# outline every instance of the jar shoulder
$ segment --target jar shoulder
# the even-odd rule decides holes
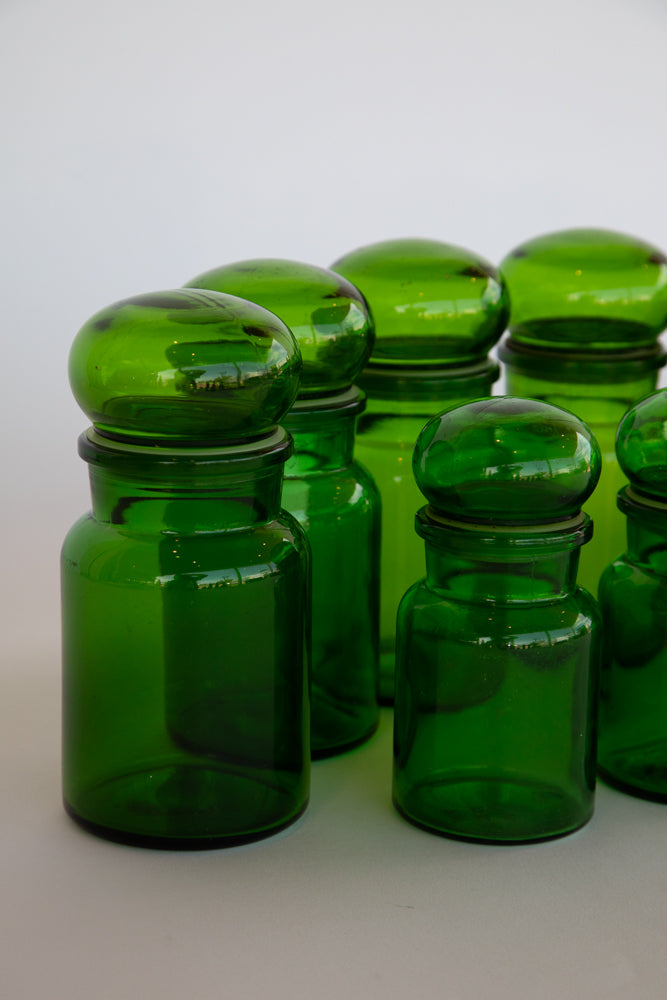
[[[283,506],[299,519],[303,512],[307,510],[311,516],[316,513],[325,516],[330,512],[335,512],[339,516],[345,512],[366,511],[380,506],[380,495],[373,477],[363,465],[355,460],[349,464],[331,472],[300,476],[292,475],[284,478],[282,498]]]
[[[307,563],[310,556],[309,543],[302,526],[288,511],[281,510],[277,517],[267,522],[224,531],[198,533],[186,535],[175,532],[129,532],[126,527],[99,521],[89,512],[76,521],[65,538],[61,553],[61,565],[64,574],[82,575],[92,579],[157,580],[167,572],[182,574],[235,566],[251,569],[260,565],[263,574],[280,573],[285,565],[293,561]]]
[[[435,590],[424,579],[414,584],[404,595],[399,610],[399,623],[404,629],[421,631],[443,636],[458,637],[463,641],[477,642],[480,637],[532,641],[543,643],[544,632],[573,637],[588,635],[601,627],[601,615],[596,601],[585,589],[578,587],[569,594],[552,601],[511,603],[463,601],[450,598]]]
[[[603,666],[608,666],[614,662],[621,667],[630,669],[645,666],[664,651],[667,646],[667,578],[633,562],[626,554],[609,565],[601,577],[599,595],[605,636]]]
[[[599,601],[606,627],[611,630],[630,627],[640,631],[643,623],[656,616],[667,617],[667,577],[633,561],[626,553],[608,566],[602,575],[599,588]]]
[[[384,411],[376,413],[368,412],[361,415],[358,421],[355,449],[365,456],[366,452],[378,449],[388,449],[393,452],[399,452],[407,448],[412,449],[417,438],[424,425],[438,409],[436,403],[433,409],[426,408],[418,414]]]

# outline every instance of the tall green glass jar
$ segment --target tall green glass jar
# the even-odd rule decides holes
[[[426,576],[407,591],[398,612],[394,750],[394,803],[407,819],[434,832],[466,839],[505,843],[532,841],[563,835],[583,825],[593,813],[595,772],[595,712],[600,623],[595,599],[575,583],[580,547],[590,538],[593,525],[580,506],[596,485],[600,466],[599,449],[589,429],[572,415],[546,403],[501,396],[450,408],[427,423],[415,447],[413,472],[428,504],[417,513],[416,528],[426,547]]]
[[[375,346],[358,382],[368,396],[367,409],[358,421],[357,455],[370,471],[382,497],[383,519],[381,554],[380,646],[380,698],[385,704],[393,701],[397,609],[405,588],[424,572],[424,553],[412,530],[413,513],[421,501],[411,473],[411,456],[417,437],[425,422],[450,402],[488,396],[500,369],[486,355],[505,329],[507,299],[496,271],[486,260],[462,248],[437,241],[414,239],[401,239],[374,244],[348,253],[332,266],[363,292],[372,312],[376,331]]]
[[[619,463],[631,482],[618,493],[618,507],[627,520],[627,548],[606,570],[600,581],[600,606],[606,631],[601,681],[599,723],[599,769],[603,779],[629,793],[667,803],[667,390],[643,399],[628,411],[618,430],[617,449]]]
[[[80,436],[78,450],[90,469],[92,508],[68,533],[62,552],[63,657],[63,780],[65,808],[82,826],[111,839],[147,846],[181,849],[222,846],[265,836],[293,821],[306,807],[309,785],[308,668],[308,543],[298,522],[279,507],[283,468],[292,446],[288,434],[275,424],[296,397],[300,368],[299,350],[289,330],[270,312],[234,297],[192,290],[178,290],[126,299],[97,314],[79,331],[70,356],[70,378],[77,400],[96,425]]]
[[[658,373],[666,358],[656,339],[667,324],[667,258],[656,248],[631,236],[599,229],[573,229],[536,237],[513,250],[501,261],[501,271],[511,299],[510,336],[499,348],[499,357],[505,363],[507,391],[513,394],[542,399],[570,410],[591,425],[602,452],[602,473],[599,486],[585,507],[595,523],[595,538],[582,554],[580,581],[596,595],[601,572],[621,550],[625,524],[615,505],[616,492],[626,481],[617,463],[614,446],[616,427],[630,405],[655,390]]]
[[[311,745],[313,757],[336,754],[367,739],[379,724],[378,677],[380,500],[371,475],[354,459],[355,423],[365,404],[365,396],[353,383],[368,359],[373,343],[373,326],[364,298],[352,284],[330,270],[288,260],[256,259],[223,266],[195,278],[188,285],[233,293],[269,309],[288,325],[300,346],[303,367],[298,398],[281,422],[294,439],[294,451],[285,468],[283,503],[305,528],[312,551],[312,636]]]

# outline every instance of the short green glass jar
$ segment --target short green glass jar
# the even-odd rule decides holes
[[[499,348],[499,357],[505,366],[507,391],[513,394],[541,399],[569,409],[589,424],[596,436],[602,453],[602,473],[599,485],[585,507],[595,523],[595,538],[582,554],[579,579],[595,595],[603,568],[619,553],[624,526],[615,501],[617,491],[626,481],[617,463],[614,446],[617,425],[630,405],[655,389],[659,370],[666,358],[656,339],[667,323],[667,260],[660,250],[631,236],[600,229],[573,229],[553,233],[530,240],[511,251],[499,265],[511,299],[510,336]]]
[[[449,402],[488,396],[500,370],[486,355],[504,330],[508,311],[506,296],[495,269],[484,259],[460,247],[436,241],[417,239],[400,239],[375,244],[353,251],[331,265],[360,289],[369,304],[375,324],[376,336],[371,358],[357,381],[368,397],[367,409],[358,421],[356,454],[373,476],[382,500],[380,633],[380,699],[385,703],[393,702],[397,608],[405,589],[424,572],[424,552],[411,527],[415,508],[422,502],[411,472],[411,454],[423,424]]]
[[[296,394],[300,364],[298,348],[286,327],[260,307],[211,293],[178,290],[124,301],[93,317],[76,338],[71,357],[72,382],[80,405],[99,425],[80,436],[79,452],[89,466],[93,507],[68,533],[62,552],[63,653],[63,784],[66,809],[81,825],[107,838],[140,845],[178,849],[224,846],[265,836],[292,822],[306,807],[309,787],[308,628],[309,549],[300,525],[279,506],[283,468],[292,446],[288,435],[275,423]],[[168,366],[175,347],[182,356],[177,378]],[[100,370],[105,378],[101,388],[92,383]],[[196,356],[191,368],[183,359]]]
[[[618,507],[627,520],[627,549],[607,568],[600,581],[600,606],[606,631],[601,678],[599,722],[599,771],[607,782],[637,796],[667,802],[667,433],[667,391],[662,391],[644,399],[629,410],[618,429],[617,452],[620,465],[630,481],[618,494]]]
[[[341,752],[367,739],[375,730],[379,720],[378,669],[380,500],[371,475],[354,459],[355,423],[365,404],[364,394],[352,384],[369,357],[375,333],[366,303],[356,287],[336,273],[311,265],[287,260],[259,259],[225,265],[197,277],[188,284],[233,293],[269,309],[288,325],[299,345],[304,363],[297,400],[280,422],[294,438],[294,451],[285,468],[282,504],[299,520],[308,537],[312,553],[312,640],[311,747],[314,758]]]
[[[499,396],[451,408],[426,424],[414,450],[414,475],[429,504],[417,513],[416,529],[426,546],[426,576],[406,592],[398,612],[393,801],[405,818],[436,833],[473,840],[508,843],[539,840],[564,835],[586,823],[593,811],[595,772],[595,706],[601,622],[594,598],[575,584],[579,550],[592,534],[591,520],[580,508],[596,484],[600,466],[599,450],[589,429],[572,415],[546,403]]]

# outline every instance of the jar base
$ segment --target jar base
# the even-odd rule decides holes
[[[169,850],[199,850],[238,845],[267,837],[289,826],[305,811],[308,799],[301,801],[294,790],[289,790],[256,776],[202,765],[161,765],[153,769],[139,771],[104,781],[85,791],[77,805],[64,798],[64,807],[69,816],[90,832],[109,840],[130,845]]]
[[[646,744],[616,751],[604,756],[604,762],[599,762],[598,771],[601,778],[607,784],[627,794],[657,802],[667,803],[667,741],[657,741]]]
[[[394,703],[395,679],[395,667],[396,651],[394,637],[390,639],[381,639],[380,647],[379,666],[379,677],[378,700],[380,705],[387,707],[392,707]]]
[[[311,748],[311,759],[314,760],[324,759],[350,751],[364,744],[374,735],[378,728],[379,722],[379,717],[370,727],[365,729],[361,735],[346,739],[339,743],[337,739],[327,740],[322,738],[313,740]]]
[[[431,780],[415,786],[400,800],[394,794],[394,805],[404,818],[427,831],[451,838],[477,842],[511,844],[549,840],[569,834],[586,824],[593,813],[593,804],[583,803],[557,786],[522,778],[474,777],[459,773],[436,776]]]

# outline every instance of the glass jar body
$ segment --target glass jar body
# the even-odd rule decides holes
[[[600,447],[602,462],[600,481],[584,508],[594,522],[594,537],[581,554],[578,582],[596,596],[600,578],[606,566],[622,552],[625,533],[624,519],[617,509],[616,498],[618,490],[628,482],[618,463],[615,450],[616,431],[620,420],[632,404],[655,389],[661,356],[653,351],[645,361],[608,362],[582,359],[579,363],[575,354],[565,361],[546,353],[513,350],[510,343],[505,342],[500,349],[500,356],[505,365],[507,394],[543,400],[568,410],[586,422],[593,432]],[[543,374],[538,375],[528,370],[542,357]]]
[[[91,464],[93,511],[78,521],[67,536],[62,553],[63,649],[63,779],[66,810],[83,825],[114,840],[174,849],[220,846],[264,836],[294,820],[306,806],[309,786],[308,671],[305,632],[309,555],[300,525],[278,507],[283,457],[262,468],[225,475],[225,461],[194,471],[186,454],[167,473],[155,472],[149,485],[138,485],[136,476],[105,467],[105,447],[87,443],[81,452]]]
[[[600,773],[607,782],[635,795],[667,803],[667,506],[656,504],[649,509],[633,502],[630,488],[623,490],[619,499],[627,515],[628,550],[607,568],[600,581],[600,606],[605,628],[605,637],[600,689],[598,762]]]
[[[427,577],[409,589],[399,608],[395,712],[394,801],[404,817],[435,832],[461,838],[502,843],[538,840],[563,835],[586,823],[593,811],[595,770],[595,704],[600,617],[593,597],[573,584],[577,552],[567,551],[548,558],[536,552],[519,556],[516,552],[458,555],[436,549],[430,540],[427,544]]]
[[[320,757],[340,752],[366,740],[375,730],[379,721],[378,676],[380,501],[376,486],[367,471],[353,459],[355,420],[359,408],[358,392],[354,389],[352,406],[337,406],[294,409],[283,423],[294,438],[294,453],[286,465],[282,503],[297,518],[307,534],[312,554],[312,632],[311,747],[313,756]]]
[[[413,529],[415,511],[423,505],[423,497],[416,485],[412,470],[412,455],[417,438],[425,423],[446,405],[490,395],[492,385],[498,375],[498,365],[488,362],[465,370],[366,370],[361,381],[368,397],[368,405],[357,424],[356,456],[370,472],[378,488],[382,504],[380,611],[380,702],[386,704],[393,704],[396,634],[396,617],[399,604],[407,588],[424,575],[424,548]]]

